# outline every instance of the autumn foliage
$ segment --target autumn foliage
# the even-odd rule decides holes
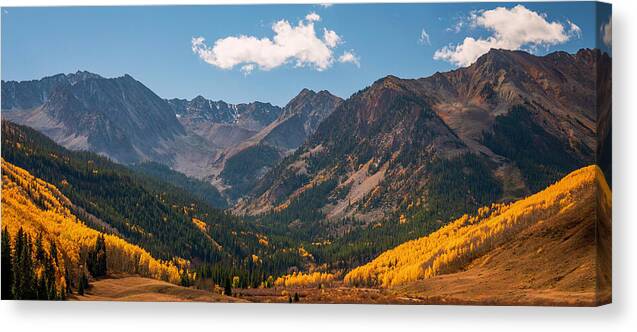
[[[583,201],[587,196],[594,195],[600,190],[602,195],[609,199],[611,195],[600,169],[596,166],[588,166],[571,173],[553,185],[534,195],[510,204],[495,204],[480,208],[474,216],[465,215],[430,235],[404,243],[383,253],[368,264],[356,268],[347,274],[344,279],[345,283],[355,286],[375,286],[390,287],[417,280],[427,279],[438,275],[457,271],[477,257],[505,242],[514,234],[534,223],[540,222],[565,209],[575,208],[578,201]]]
[[[294,273],[282,276],[276,279],[274,283],[276,287],[317,287],[320,285],[325,286],[330,285],[334,281],[335,277],[333,274],[329,273],[317,272],[309,273],[305,274],[301,272],[294,272]]]
[[[21,228],[33,238],[43,235],[44,248],[49,255],[53,242],[58,250],[55,259],[59,261],[56,270],[57,286],[68,287],[66,280],[77,280],[87,268],[86,263],[99,237],[103,236],[106,250],[108,272],[133,273],[148,277],[176,283],[180,282],[180,271],[174,262],[165,262],[155,259],[145,250],[114,235],[102,233],[88,227],[71,212],[72,203],[53,185],[34,177],[25,170],[9,163],[2,159],[2,228],[6,227],[12,236]]]

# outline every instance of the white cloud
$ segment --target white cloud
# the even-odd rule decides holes
[[[304,21],[299,21],[295,27],[285,20],[280,20],[272,25],[274,36],[270,38],[260,38],[244,35],[227,37],[216,40],[212,46],[206,45],[204,37],[193,37],[191,43],[193,52],[206,62],[221,69],[231,69],[238,65],[242,65],[240,71],[247,75],[257,68],[266,71],[280,66],[289,62],[294,62],[296,67],[308,66],[320,71],[324,70],[330,67],[334,61],[333,49],[343,40],[335,31],[324,29],[322,39],[317,36],[314,25],[321,17],[313,12],[306,16]]]
[[[322,3],[318,5],[324,8],[328,8],[334,5],[331,3]]]
[[[526,47],[533,49],[542,46],[549,46],[563,43],[582,31],[578,26],[571,22],[568,27],[559,22],[551,22],[547,21],[546,15],[532,11],[521,5],[511,8],[499,7],[489,10],[470,13],[469,21],[471,26],[485,29],[491,32],[491,36],[476,39],[472,37],[466,37],[462,43],[455,45],[451,44],[438,50],[434,54],[434,59],[447,61],[459,66],[467,66],[474,62],[479,57],[493,48],[516,50]]]
[[[240,70],[245,76],[249,75],[254,69],[255,68],[254,64],[245,64],[247,65],[243,65]]]
[[[571,21],[569,20],[567,20],[568,26],[569,24],[569,29],[568,34],[577,38],[581,38],[581,34],[582,32],[580,27]]]
[[[338,59],[339,62],[344,63],[350,63],[354,64],[358,67],[360,67],[360,57],[356,56],[353,52],[354,51],[345,51]]]
[[[464,25],[464,21],[462,20],[458,20],[454,26],[446,28],[447,33],[448,32],[452,32],[459,33]]]
[[[203,37],[194,37],[193,36],[191,44],[192,43],[193,52],[196,47],[199,47],[203,45],[205,40]]]
[[[320,17],[317,13],[313,12],[311,12],[305,17],[308,22],[320,21]]]
[[[431,45],[429,34],[427,33],[425,29],[422,29],[418,42],[421,44],[426,45]]]
[[[328,47],[333,48],[337,46],[341,41],[341,37],[334,31],[330,30],[324,28],[324,32],[323,39],[325,43]]]
[[[610,16],[609,15],[608,20],[605,24],[603,24],[601,28],[601,32],[602,40],[605,45],[610,48],[612,47],[612,17]]]

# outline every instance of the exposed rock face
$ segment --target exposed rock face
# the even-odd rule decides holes
[[[167,100],[182,123],[187,126],[195,126],[199,124],[210,123],[233,125],[251,131],[258,131],[272,122],[280,116],[282,109],[269,103],[256,102],[244,104],[229,104],[223,101],[215,101],[209,100],[201,96],[198,96],[189,101],[184,99],[173,99]]]
[[[263,133],[263,143],[289,150],[294,150],[300,146],[309,136],[315,132],[321,122],[328,116],[342,103],[342,99],[324,90],[317,93],[311,90],[304,89],[285,106],[283,114],[267,129]]]
[[[6,107],[12,111],[2,112],[5,117],[16,122],[28,125],[43,132],[68,148],[90,150],[105,155],[118,162],[129,163],[145,160],[174,159],[174,154],[169,145],[184,136],[185,132],[167,103],[142,84],[129,76],[107,79],[91,73],[79,72],[71,75],[59,75],[39,81],[19,82],[6,82],[6,93],[17,98],[8,98]],[[5,91],[3,82],[3,101]]]
[[[12,81],[2,82],[2,110],[8,110],[17,109],[22,110],[27,109],[31,109],[44,104],[52,93],[54,89],[62,85],[71,85],[83,80],[91,78],[102,78],[95,74],[84,71],[79,71],[74,74],[60,74],[44,78],[40,80],[25,81],[21,82]]]

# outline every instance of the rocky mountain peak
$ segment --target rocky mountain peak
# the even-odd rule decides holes
[[[190,101],[193,103],[207,103],[210,101],[201,95],[198,95]]]
[[[301,96],[312,95],[316,94],[316,92],[312,90],[307,88],[303,88],[299,93],[297,96],[297,97]]]
[[[322,119],[327,115],[326,112],[330,112],[334,110],[338,104],[342,103],[342,99],[332,94],[327,90],[323,90],[318,93],[309,89],[305,88],[285,106],[283,112],[281,115],[281,119],[288,118],[297,114],[303,114],[304,117],[314,113]]]
[[[17,81],[2,81],[2,110],[21,110],[30,109],[42,105],[56,89],[69,85],[73,85],[86,80],[93,79],[105,79],[101,76],[87,71],[78,71],[75,73],[64,74],[62,73],[45,77],[39,80]]]
[[[79,70],[75,73],[65,75],[71,84],[75,84],[78,82],[90,79],[103,79],[105,78],[97,74],[86,71],[81,71]]]

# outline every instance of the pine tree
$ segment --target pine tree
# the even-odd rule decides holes
[[[12,293],[15,299],[20,299],[22,296],[22,292],[20,288],[21,280],[22,279],[20,270],[21,266],[21,255],[23,254],[24,240],[24,232],[21,227],[16,234],[15,241],[14,254],[12,258],[13,260],[13,269],[14,277],[13,275]]]
[[[47,300],[48,298],[48,291],[46,281],[44,277],[45,276],[38,278],[37,279],[37,299],[40,300]]]
[[[14,284],[13,291],[15,299],[21,299],[30,300],[37,299],[37,289],[36,291],[37,282],[33,268],[34,267],[32,255],[32,246],[30,237],[20,228],[16,236],[16,247],[14,259]]]
[[[58,297],[58,299],[62,300],[66,300],[67,290],[67,288],[63,285],[60,290]]]
[[[54,283],[48,285],[48,294],[47,299],[50,300],[57,300],[59,299],[58,294],[56,289],[56,285]]]
[[[89,271],[93,277],[98,277],[105,276],[107,272],[106,250],[105,239],[103,235],[99,235],[96,239],[94,247],[89,253],[87,261],[87,266]]]
[[[84,290],[84,283],[82,281],[82,277],[84,276],[82,276],[79,281],[78,284],[78,293],[81,297],[82,296],[84,295],[85,288]]]
[[[46,254],[44,260],[43,266],[44,272],[43,279],[44,277],[46,282],[47,288],[47,299],[52,300],[57,299],[56,280],[56,273],[53,260],[50,255]]]
[[[66,288],[65,286],[65,290],[67,294],[71,294],[73,293],[72,289],[72,285],[68,267],[66,265],[65,268],[65,273],[64,277]]]
[[[58,255],[57,246],[55,241],[51,241],[50,246],[50,254],[56,266],[60,265],[59,264],[58,259]]]
[[[231,296],[232,296],[232,287],[231,282],[229,277],[226,277],[224,287],[224,295]]]
[[[85,272],[83,271],[82,270],[78,283],[78,294],[80,295],[84,295],[85,291],[88,287],[89,286],[88,277],[87,277]]]
[[[1,299],[6,300],[14,298],[12,288],[14,284],[14,274],[13,255],[11,247],[11,240],[10,235],[7,228],[5,226],[2,232],[1,245],[1,269],[2,273],[1,284]]]
[[[100,276],[105,276],[107,273],[107,256],[105,239],[103,234],[101,234],[98,238],[96,246],[98,247],[97,250],[98,254],[97,258],[98,272]]]
[[[36,239],[35,244],[36,259],[38,263],[43,263],[45,257],[45,253],[43,245],[43,240],[42,233],[39,233]]]

